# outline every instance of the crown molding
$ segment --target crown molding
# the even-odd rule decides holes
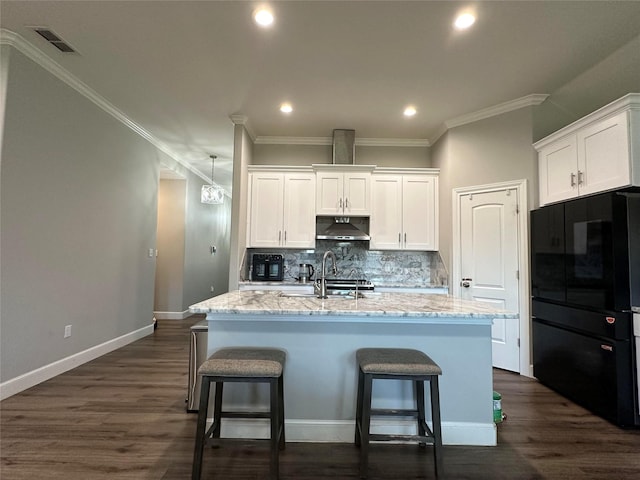
[[[280,136],[257,136],[255,140],[255,144],[272,145],[310,145],[314,146],[327,145],[332,145],[332,137],[302,137]]]
[[[210,183],[210,179],[200,172],[174,152],[170,148],[128,117],[111,103],[56,62],[18,34],[0,27],[0,43],[12,46],[30,59],[65,83],[119,121],[184,167],[203,180]],[[225,194],[230,196],[226,189]]]
[[[258,136],[255,140],[255,144],[274,145],[302,145],[323,146],[332,145],[333,141],[332,137],[296,137],[274,136]],[[382,138],[355,138],[355,146],[399,147],[427,147],[431,145],[428,139],[404,139]]]
[[[248,117],[244,115],[240,114],[233,114],[229,117],[234,125],[242,125],[251,138],[252,142],[256,143],[256,136],[248,121]]]
[[[445,121],[445,125],[447,129],[453,128],[513,111],[522,108],[530,106],[537,106],[544,102],[550,96],[547,94],[532,94],[527,96],[486,108]]]

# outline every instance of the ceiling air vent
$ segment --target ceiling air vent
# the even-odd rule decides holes
[[[63,53],[77,53],[73,48],[50,29],[46,27],[32,27],[34,31]]]

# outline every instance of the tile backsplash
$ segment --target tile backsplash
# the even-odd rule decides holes
[[[295,281],[298,274],[298,263],[308,263],[313,265],[316,271],[314,279],[319,277],[324,251],[329,250],[334,252],[338,261],[337,265],[339,278],[364,278],[371,281],[376,285],[421,287],[448,286],[448,274],[438,252],[410,251],[382,251],[368,250],[368,242],[342,242],[318,240],[315,249],[296,250],[286,249],[248,249],[245,259],[242,278],[249,279],[248,267],[251,263],[251,254],[256,253],[266,253],[283,254],[285,266],[284,273],[284,281]]]

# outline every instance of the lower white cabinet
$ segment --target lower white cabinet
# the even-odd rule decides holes
[[[315,248],[315,174],[311,172],[290,172],[282,173],[270,171],[257,171],[250,174],[249,241],[249,247],[284,248]]]
[[[425,251],[438,249],[438,218],[437,214],[438,206],[438,176],[434,174],[404,173],[387,173],[383,174],[373,173],[372,178],[372,211],[370,221],[370,250],[408,250]]]
[[[538,154],[540,204],[545,205],[581,196],[634,185],[640,185],[640,94],[630,94],[614,102],[543,139],[534,144]]]

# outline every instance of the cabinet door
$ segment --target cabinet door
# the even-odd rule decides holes
[[[402,197],[403,205],[403,248],[407,250],[437,250],[436,219],[436,205],[435,186],[436,178],[428,175],[404,175],[403,180],[403,193]]]
[[[539,153],[539,186],[540,204],[542,205],[572,198],[578,196],[577,159],[576,136],[570,135],[544,147]]]
[[[369,215],[371,210],[370,204],[371,200],[371,173],[364,173],[344,172],[344,187],[343,211],[345,215]]]
[[[606,118],[582,130],[577,133],[578,163],[578,182],[581,195],[595,193],[629,185],[631,184],[627,112],[622,112],[610,118]]]
[[[264,173],[252,173],[251,178],[251,200],[250,223],[250,247],[279,247],[282,243],[283,233],[282,229],[283,221],[283,192],[284,180],[282,174]]]
[[[315,189],[316,178],[314,174],[298,173],[285,174],[284,183],[284,215],[283,226],[284,230],[283,245],[288,248],[315,248],[315,204],[316,200]]]
[[[373,175],[371,181],[372,197],[371,202],[370,237],[370,250],[398,250],[402,248],[402,175]]]
[[[316,215],[343,215],[343,172],[316,172]]]

